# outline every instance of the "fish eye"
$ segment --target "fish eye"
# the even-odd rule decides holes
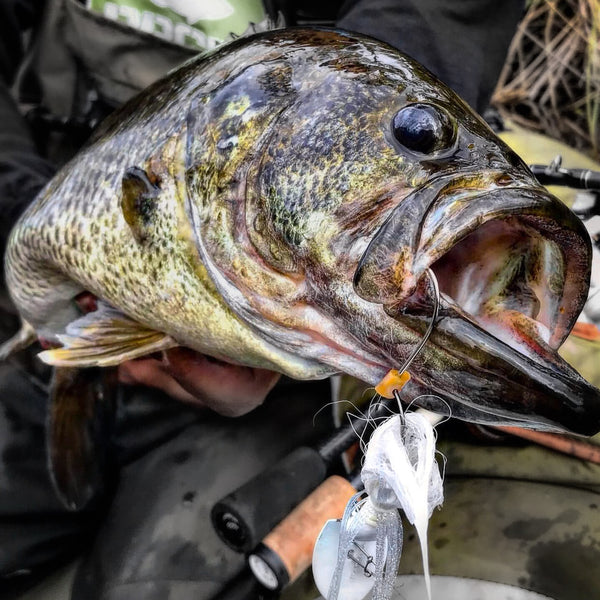
[[[422,154],[431,154],[438,151],[449,148],[453,145],[455,137],[455,128],[448,114],[440,107],[428,104],[411,104],[400,109],[393,118],[392,129],[395,140],[408,150]]]

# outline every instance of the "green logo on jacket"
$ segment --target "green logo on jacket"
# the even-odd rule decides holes
[[[177,44],[202,50],[213,48],[225,39],[230,33],[241,34],[246,30],[250,22],[258,23],[266,17],[261,0],[87,0],[88,8],[102,14],[103,16]]]

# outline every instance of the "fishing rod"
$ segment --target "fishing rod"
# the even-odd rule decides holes
[[[333,518],[341,518],[348,500],[363,487],[358,473],[343,477],[338,474],[340,456],[361,438],[369,438],[369,431],[380,418],[391,414],[395,404],[387,400],[371,404],[368,419],[354,418],[313,447],[307,446],[299,447],[215,504],[211,512],[213,528],[224,543],[237,552],[246,554],[252,575],[265,589],[276,592],[299,577],[310,564],[314,543],[324,522]]]
[[[214,529],[224,543],[236,552],[246,553],[254,549],[277,524],[330,475],[334,474],[341,455],[362,437],[366,436],[368,428],[381,417],[391,414],[395,405],[387,399],[370,406],[368,419],[351,418],[347,424],[339,428],[315,446],[301,446],[217,502],[210,513]]]
[[[600,171],[588,169],[574,168],[571,169],[562,167],[562,156],[558,154],[549,165],[533,164],[528,167],[542,185],[555,185],[587,190],[600,190]]]

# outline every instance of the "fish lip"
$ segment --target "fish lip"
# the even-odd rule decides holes
[[[474,422],[525,426],[534,429],[592,435],[600,431],[600,391],[586,381],[569,365],[557,355],[552,360],[536,359],[513,348],[481,327],[457,307],[441,297],[440,315],[428,344],[433,344],[448,357],[448,364],[457,363],[461,366],[453,371],[452,365],[439,375],[418,359],[410,370],[415,380],[430,391],[424,393],[434,393],[451,402],[453,415]],[[422,317],[416,329],[424,325]],[[402,319],[406,324],[406,317],[393,317]]]
[[[506,185],[468,191],[459,196],[469,210],[449,210],[457,195],[447,191],[457,176],[441,178],[414,191],[399,204],[372,239],[360,262],[354,278],[355,291],[364,299],[382,304],[387,314],[409,326],[412,317],[394,312],[401,303],[397,284],[405,285],[400,295],[406,298],[413,293],[426,270],[476,229],[488,221],[517,218],[560,245],[566,262],[565,289],[572,302],[572,309],[558,315],[549,353],[532,356],[519,351],[488,332],[459,308],[442,298],[442,313],[429,343],[437,346],[435,350],[461,366],[455,371],[450,370],[440,373],[418,358],[410,369],[415,380],[454,403],[455,415],[472,421],[514,424],[551,431],[566,431],[589,436],[600,429],[600,393],[556,354],[555,350],[567,336],[585,301],[586,279],[589,275],[590,242],[582,223],[570,210],[532,180],[513,179]],[[386,244],[398,238],[406,244],[404,251],[405,264],[381,263]],[[423,333],[428,322],[422,314],[414,328]],[[379,260],[368,262],[373,254]],[[397,363],[398,357],[387,356]]]

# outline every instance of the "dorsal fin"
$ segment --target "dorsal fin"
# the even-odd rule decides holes
[[[247,28],[240,34],[232,32],[227,35],[221,44],[222,45],[232,41],[262,32],[269,31],[286,27],[286,21],[282,11],[277,11],[275,17],[269,15],[264,19],[258,23],[250,22]]]

